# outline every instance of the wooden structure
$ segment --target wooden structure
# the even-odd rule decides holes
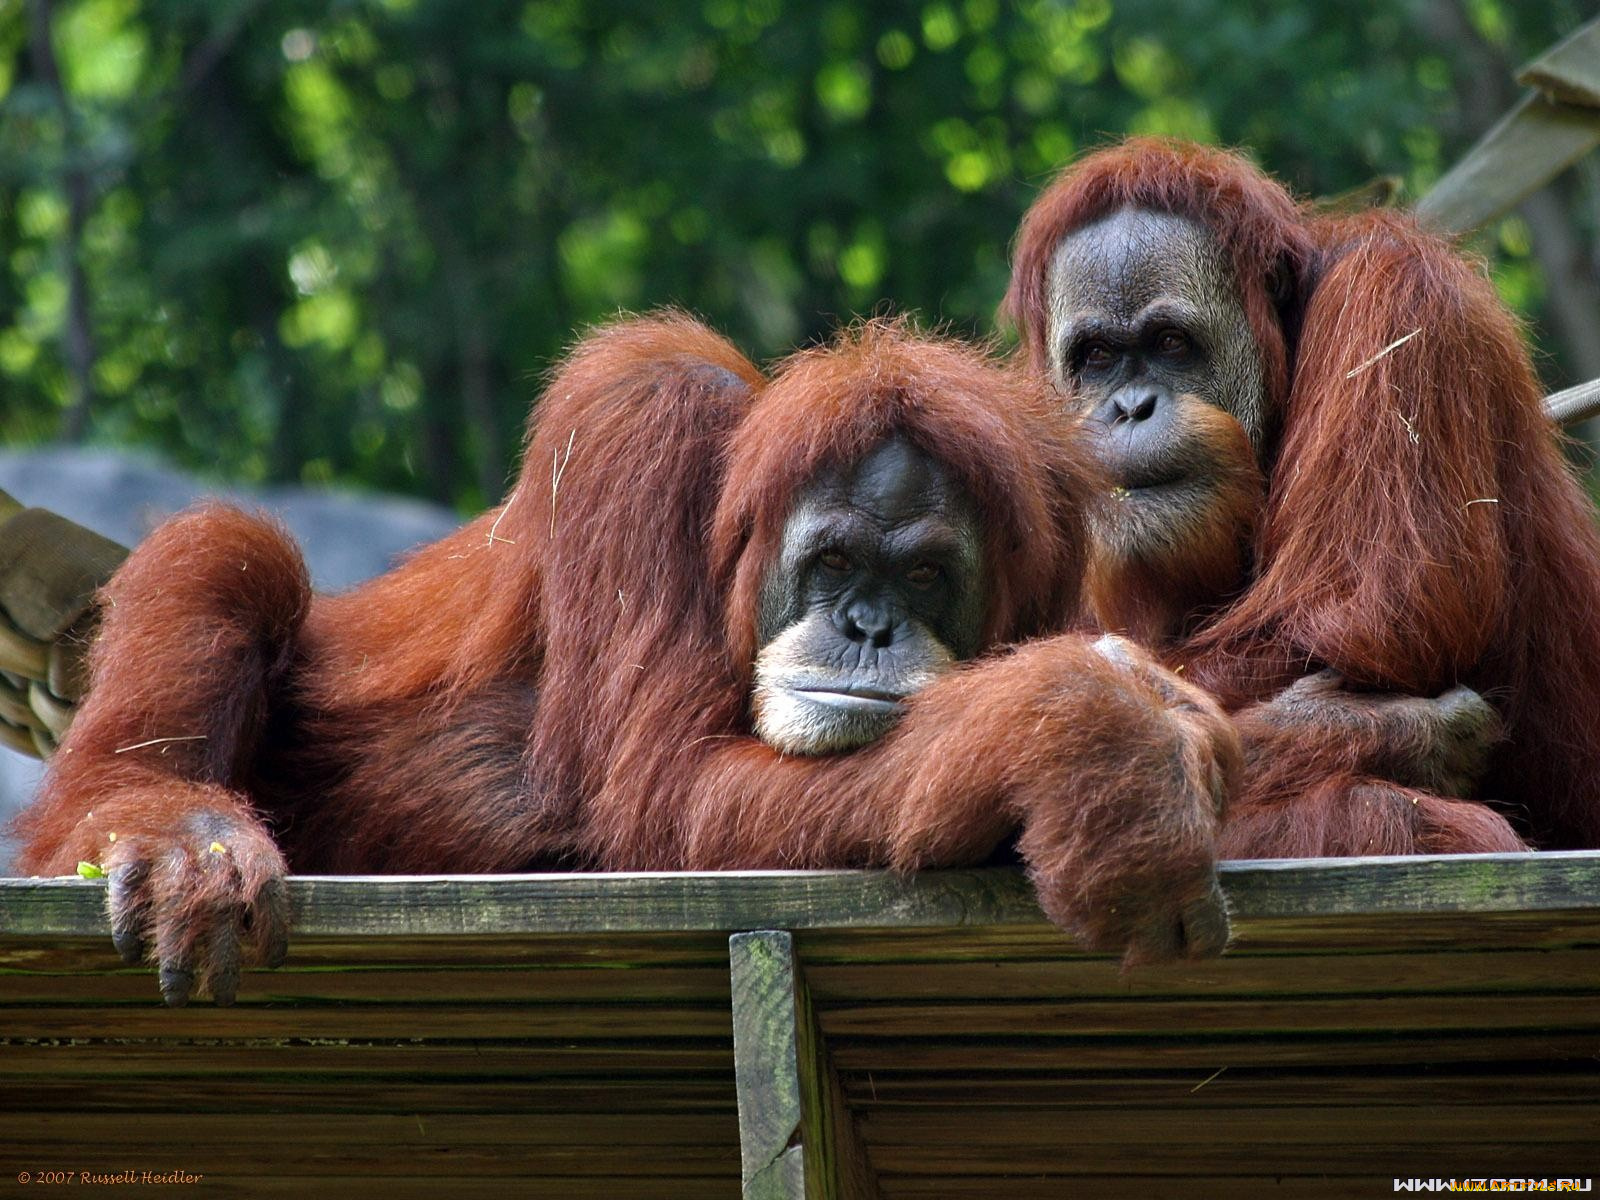
[[[1600,852],[1559,854],[1225,864],[1236,941],[1221,960],[1121,974],[1112,960],[1082,954],[1041,918],[1022,875],[1005,869],[896,876],[867,872],[294,879],[295,935],[286,968],[247,974],[237,1007],[163,1008],[150,970],[124,968],[110,950],[100,880],[0,880],[0,1122],[7,1170],[202,1173],[206,1195],[402,1200],[410,1197],[725,1198],[746,1197],[1368,1196],[1391,1193],[1393,1177],[1600,1175]]]
[[[1593,20],[1517,71],[1517,81],[1530,90],[1417,204],[1418,214],[1441,228],[1462,233],[1497,219],[1600,144],[1600,19]]]

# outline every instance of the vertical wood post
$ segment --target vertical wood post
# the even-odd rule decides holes
[[[791,934],[779,930],[734,934],[730,940],[732,1009],[744,1200],[879,1200],[878,1187],[823,1043]]]

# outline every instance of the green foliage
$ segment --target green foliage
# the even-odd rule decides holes
[[[240,479],[350,479],[476,507],[500,493],[539,374],[580,329],[619,310],[678,303],[702,314],[757,356],[772,356],[825,333],[838,319],[894,304],[965,331],[987,332],[1007,276],[1007,243],[1030,197],[1074,152],[1126,131],[1165,133],[1243,144],[1305,194],[1332,194],[1390,173],[1420,192],[1477,133],[1456,124],[1457,89],[1474,86],[1412,8],[1377,0],[1295,7],[1250,0],[951,0],[873,5],[766,0],[635,3],[630,0],[339,0],[60,0],[48,5],[52,70],[29,39],[34,1],[0,3],[0,437],[19,443],[56,436],[75,397],[70,332],[73,263],[81,267],[93,344],[88,431],[96,441],[156,446],[181,461]],[[1579,18],[1559,7],[1472,0],[1472,27],[1515,60],[1547,44]],[[1505,296],[1537,317],[1542,291],[1525,230],[1508,221],[1492,240]],[[89,200],[75,219],[74,186]]]

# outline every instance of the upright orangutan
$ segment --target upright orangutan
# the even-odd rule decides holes
[[[1000,649],[1061,626],[1079,588],[1092,469],[1044,387],[969,350],[879,322],[788,361],[770,384],[725,342],[685,317],[626,321],[583,340],[552,380],[533,422],[522,476],[506,505],[347,596],[312,597],[297,551],[273,525],[232,510],[209,507],[160,527],[111,582],[90,692],[27,824],[26,869],[60,873],[87,859],[107,869],[115,943],[131,959],[150,952],[168,1002],[183,1003],[198,985],[224,1002],[235,995],[241,961],[284,953],[284,872],[917,866],[979,863],[1014,833],[1047,914],[1089,943],[1136,960],[1218,952],[1228,933],[1214,871],[1214,836],[1239,750],[1217,705],[1124,641],[1063,635]]]
[[[1221,841],[1228,856],[1452,852],[1600,846],[1600,545],[1589,503],[1565,467],[1517,326],[1478,267],[1404,216],[1385,212],[1341,219],[1314,215],[1238,155],[1192,145],[1138,139],[1085,157],[1041,195],[1022,223],[1005,310],[1022,330],[1026,355],[1085,418],[1114,487],[1094,526],[1086,600],[1103,627],[1126,631],[1235,710],[1247,755],[1246,783]]]

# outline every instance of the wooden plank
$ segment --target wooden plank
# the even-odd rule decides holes
[[[510,1082],[531,1079],[609,1079],[733,1078],[732,1047],[694,1043],[496,1042],[487,1041],[390,1043],[173,1041],[155,1039],[66,1042],[0,1038],[0,1077],[50,1077],[87,1087],[98,1081],[185,1079],[247,1080],[265,1092],[280,1081],[357,1074],[373,1081],[452,1078]],[[1041,1039],[1035,1038],[842,1040],[829,1046],[831,1058],[848,1079],[867,1080],[867,1092],[899,1075],[992,1078],[994,1073],[1192,1072],[1191,1088],[1219,1071],[1351,1068],[1379,1072],[1408,1066],[1435,1069],[1512,1069],[1565,1071],[1594,1065],[1600,1044],[1593,1034],[1514,1033],[1476,1039],[1450,1035],[1416,1034],[1387,1037],[1380,1033],[1368,1040],[1323,1036],[1197,1040],[1178,1035],[1167,1039]]]
[[[1518,1097],[1503,1097],[1500,1104],[1422,1107],[1409,1105],[1305,1106],[1280,1110],[1256,1108],[1210,1108],[1199,1122],[1186,1106],[1094,1110],[1013,1105],[980,1109],[969,1105],[917,1110],[872,1110],[859,1118],[860,1132],[876,1154],[880,1147],[895,1146],[910,1154],[917,1146],[1006,1147],[1035,1158],[1057,1153],[1067,1144],[1078,1154],[1096,1146],[1124,1144],[1144,1136],[1168,1146],[1194,1146],[1288,1144],[1339,1147],[1392,1139],[1398,1129],[1417,1144],[1437,1148],[1494,1141],[1528,1145],[1564,1145],[1600,1138],[1600,1097],[1583,1104],[1527,1104]]]
[[[240,1004],[230,1008],[196,1004],[179,1010],[168,1009],[154,993],[147,1003],[114,1007],[60,1005],[41,1007],[0,1005],[0,1022],[10,1036],[43,1039],[87,1038],[252,1039],[410,1040],[420,1038],[636,1039],[646,1044],[679,1039],[710,1039],[726,1033],[728,1020],[726,1008],[604,1004],[358,1004],[314,1006]]]
[[[1165,1177],[1153,1194],[1183,1198],[1187,1193],[1174,1187],[1194,1178],[1233,1174],[1243,1169],[1276,1175],[1323,1174],[1375,1177],[1383,1180],[1382,1195],[1393,1195],[1392,1177],[1459,1178],[1468,1174],[1520,1177],[1594,1176],[1595,1143],[1593,1136],[1576,1141],[1532,1143],[1499,1139],[1436,1146],[1412,1139],[1406,1126],[1386,1130],[1384,1136],[1357,1144],[1331,1145],[1314,1142],[1221,1141],[1176,1146],[1133,1129],[1122,1143],[1086,1146],[1067,1141],[1039,1153],[1025,1145],[972,1146],[963,1142],[920,1141],[914,1145],[872,1146],[883,1179],[909,1175],[945,1179],[963,1176],[1052,1175],[1069,1184],[1057,1193],[1064,1196],[1087,1195],[1071,1180],[1074,1175],[1102,1176],[1136,1169],[1140,1175]],[[1469,1170],[1463,1170],[1463,1158],[1470,1160]]]
[[[803,1151],[799,1143],[804,1117],[797,1038],[796,978],[790,936],[783,933],[747,933],[729,939],[736,1079],[740,1129],[742,1189],[747,1200],[803,1200],[806,1192]]]
[[[730,1175],[637,1177],[577,1176],[517,1173],[481,1178],[459,1175],[446,1180],[377,1173],[369,1175],[307,1175],[298,1168],[280,1169],[252,1176],[207,1172],[200,1187],[208,1200],[284,1198],[288,1200],[333,1196],[346,1200],[586,1200],[739,1200],[738,1181]],[[404,1170],[405,1162],[390,1162],[387,1171]],[[528,1170],[528,1164],[514,1164],[520,1172]]]
[[[1060,1038],[1022,1036],[975,1038],[835,1038],[829,1045],[837,1070],[866,1073],[901,1070],[960,1072],[975,1070],[1124,1070],[1194,1068],[1210,1072],[1225,1067],[1370,1067],[1462,1063],[1520,1063],[1587,1060],[1600,1055],[1600,1031],[1512,1031],[1477,1037],[1455,1031],[1394,1034],[1375,1029],[1362,1038],[1339,1034],[1212,1037]]]
[[[1336,973],[1341,953],[1475,952],[1479,951],[1600,946],[1600,904],[1564,910],[1429,911],[1341,914],[1337,911],[1279,916],[1257,911],[1236,917],[1230,950],[1219,962],[1140,968],[1130,979],[1174,979],[1189,970],[1203,971],[1245,957],[1317,955]],[[592,967],[622,971],[651,971],[671,965],[707,966],[706,946],[710,945],[726,971],[727,933],[648,932],[589,934],[452,935],[336,938],[306,935],[293,931],[288,965],[279,971],[246,971],[240,997],[266,999],[295,971],[421,968]],[[1025,895],[1025,880],[1015,876],[1032,921],[1016,924],[823,926],[795,931],[806,964],[980,963],[1027,959],[1116,966],[1109,956],[1084,954],[1064,933],[1047,923]],[[82,975],[89,981],[73,997],[94,998],[101,980],[110,976],[135,978],[148,968],[127,968],[111,949],[109,935],[60,934],[37,928],[28,934],[0,932],[0,970]],[[14,976],[0,973],[0,999]],[[1250,968],[1273,971],[1270,960]]]
[[[1091,1197],[1098,1200],[1232,1200],[1260,1197],[1281,1197],[1285,1200],[1366,1200],[1394,1194],[1391,1171],[1337,1176],[1313,1168],[1269,1174],[1239,1174],[1252,1166],[1245,1150],[1233,1170],[1204,1178],[1190,1177],[1179,1180],[1137,1172],[1118,1172],[1107,1175],[1078,1174],[1067,1176],[1046,1173],[1026,1174],[1013,1168],[993,1175],[954,1177],[897,1176],[884,1178],[882,1186],[888,1200],[1059,1200],[1065,1197]],[[1439,1178],[1460,1178],[1464,1174],[1457,1165]],[[1522,1170],[1518,1177],[1526,1178],[1529,1172]]]
[[[0,539],[0,608],[23,634],[46,645],[65,633],[89,608],[95,591],[103,585],[127,557],[128,549],[81,525],[46,509],[28,508],[4,520],[4,537]]]
[[[489,934],[375,937],[305,936],[298,930],[291,941],[288,971],[347,971],[358,968],[393,969],[453,969],[535,967],[542,970],[588,968],[630,971],[678,966],[709,967],[726,973],[726,932],[702,932],[560,933]],[[9,936],[0,924],[0,970],[129,972],[111,947],[107,933],[71,934],[38,932]],[[256,972],[263,981],[275,978],[278,972]]]
[[[1132,979],[1179,979],[1188,968],[1217,966],[1270,976],[1279,957],[1314,957],[1328,963],[1330,982],[1337,978],[1345,956],[1369,957],[1373,952],[1449,954],[1463,955],[1506,950],[1553,952],[1600,945],[1600,907],[1596,908],[1554,912],[1440,913],[1432,912],[1251,918],[1233,922],[1233,938],[1225,954],[1212,962],[1139,967],[1128,973]],[[816,964],[889,966],[895,964],[950,963],[971,966],[999,960],[1058,960],[1074,963],[1102,962],[1121,970],[1114,957],[1083,954],[1061,931],[1042,923],[1031,926],[795,931],[807,967]]]
[[[794,980],[796,1046],[800,1067],[801,1092],[804,1103],[803,1142],[807,1179],[821,1186],[812,1186],[807,1195],[818,1200],[881,1200],[877,1181],[822,1033],[809,989],[790,938],[788,949]]]
[[[789,974],[766,992],[788,1026],[799,1118],[761,1142],[772,1188],[864,1193],[839,1165],[871,1163],[893,1196],[911,1179],[1015,1195],[1008,1182],[1036,1173],[1063,1195],[1119,1173],[1142,1173],[1147,1196],[1211,1172],[1352,1178],[1414,1163],[1459,1171],[1468,1152],[1558,1161],[1594,1123],[1600,1026],[1600,853],[1225,864],[1222,873],[1238,936],[1223,959],[1122,974],[1108,957],[1083,955],[1039,914],[1025,878],[1015,870],[937,872],[909,878],[866,872],[292,881],[297,917],[289,969],[251,973],[240,1007],[167,1011],[156,1003],[147,971],[122,967],[107,945],[100,885],[85,881],[0,883],[0,1120],[13,1144],[60,1157],[162,1155],[237,1182],[241,1194],[288,1163],[305,1180],[384,1178],[400,1161],[434,1192],[496,1175],[568,1181],[570,1196],[730,1194],[740,1177],[729,969],[748,921],[792,918],[793,934],[751,934]],[[1492,1124],[1512,1109],[1529,1112],[1522,1130]],[[1458,1160],[1403,1158],[1451,1148]]]
[[[1554,853],[1277,860],[1226,863],[1220,868],[1231,912],[1247,925],[1254,919],[1294,916],[1373,916],[1421,913],[1528,913],[1588,909],[1600,906],[1600,850]]]
[[[1426,950],[1444,953],[1499,949],[1559,949],[1600,944],[1600,908],[1552,912],[1544,911],[1483,913],[1435,912],[1287,917],[1255,920],[1238,932],[1228,948],[1228,954],[1252,955],[1284,952],[1303,953],[1313,948],[1329,957],[1331,970],[1337,973],[1339,956],[1348,953],[1367,953],[1376,945],[1405,951]]]
[[[737,934],[730,939],[736,1081],[738,1093],[743,1186],[746,1200],[875,1200],[879,1193],[817,1025],[790,933],[763,931]]]
[[[1517,1063],[1496,1071],[1476,1064],[1463,1067],[1377,1068],[1355,1072],[1313,1068],[1298,1070],[1216,1069],[1028,1072],[975,1069],[955,1074],[887,1070],[843,1073],[841,1081],[853,1110],[860,1113],[881,1109],[913,1109],[961,1105],[1112,1109],[1165,1106],[1198,1110],[1263,1106],[1277,1109],[1325,1105],[1367,1106],[1402,1102],[1420,1106],[1496,1104],[1511,1097],[1530,1105],[1595,1101],[1600,1095],[1600,1061],[1576,1060],[1565,1063]]]
[[[1036,1000],[1103,998],[1131,1001],[1147,997],[1263,998],[1302,995],[1409,995],[1472,992],[1508,996],[1529,991],[1589,993],[1600,987],[1600,948],[1419,953],[1230,955],[1210,962],[1188,962],[1125,972],[1114,960],[1091,958],[988,958],[976,961],[904,960],[895,962],[817,961],[802,941],[807,979],[817,1003],[831,1008],[847,1002],[946,1002],[987,999]],[[0,978],[0,993],[10,985]]]
[[[714,1146],[727,1162],[737,1133],[733,1111],[699,1114],[539,1114],[535,1120],[522,1113],[467,1114],[425,1113],[352,1114],[291,1112],[274,1114],[148,1113],[131,1123],[124,1115],[71,1112],[9,1113],[6,1120],[7,1140],[13,1145],[68,1144],[109,1149],[127,1146],[204,1146],[209,1156],[228,1145],[258,1141],[265,1129],[308,1153],[317,1148],[366,1145],[403,1147],[425,1141],[462,1146],[489,1145],[540,1147],[679,1146]]]
[[[925,872],[908,877],[881,871],[810,871],[482,876],[296,877],[288,885],[297,937],[305,941],[327,936],[353,946],[363,938],[453,938],[466,943],[480,932],[500,937],[530,934],[721,932],[777,928],[790,930],[881,929],[1040,926],[1044,921],[1021,871],[1000,868]],[[1258,921],[1330,917],[1353,918],[1455,913],[1520,915],[1600,908],[1600,850],[1551,853],[1225,862],[1219,870],[1231,910],[1244,935]],[[58,879],[0,879],[0,941],[105,935],[104,880]]]
[[[560,1176],[638,1177],[633,1193],[649,1196],[652,1182],[677,1176],[724,1177],[733,1191],[737,1185],[737,1149],[731,1132],[724,1145],[591,1144],[505,1145],[478,1141],[458,1142],[421,1132],[413,1119],[408,1137],[398,1141],[301,1143],[274,1118],[257,1117],[252,1136],[236,1142],[212,1143],[193,1138],[156,1142],[125,1138],[112,1147],[73,1138],[50,1141],[7,1141],[8,1162],[19,1156],[42,1164],[77,1162],[85,1169],[112,1172],[129,1169],[130,1162],[197,1172],[269,1176],[289,1163],[298,1173],[355,1176],[404,1169],[419,1177],[431,1177],[442,1196],[453,1195],[452,1182],[457,1177],[492,1177],[536,1168]],[[122,1127],[136,1129],[140,1119],[123,1116]],[[421,1129],[429,1123],[423,1114]]]
[[[76,1039],[0,1037],[0,1077],[11,1074],[50,1074],[73,1079],[118,1079],[133,1075],[159,1076],[177,1071],[185,1075],[249,1077],[256,1085],[275,1077],[358,1071],[374,1079],[446,1074],[484,1078],[516,1079],[532,1075],[641,1075],[646,1073],[717,1072],[731,1080],[733,1060],[731,1039],[642,1042],[636,1039],[535,1041],[526,1039],[384,1040],[281,1038],[257,1039],[225,1038]]]
[[[725,1075],[683,1072],[655,1077],[567,1077],[490,1080],[475,1077],[371,1078],[356,1069],[309,1076],[297,1072],[289,1077],[257,1078],[244,1087],[238,1078],[182,1074],[180,1062],[172,1062],[173,1075],[118,1077],[114,1089],[87,1085],[81,1080],[43,1075],[8,1074],[0,1091],[0,1112],[142,1112],[188,1112],[262,1114],[277,1112],[369,1112],[449,1112],[453,1114],[632,1114],[708,1112],[736,1120],[733,1091]]]
[[[334,1196],[346,1200],[514,1200],[739,1200],[738,1181],[730,1175],[637,1177],[577,1176],[516,1173],[477,1179],[460,1174],[443,1183],[438,1179],[376,1173],[371,1175],[308,1175],[297,1169],[278,1169],[252,1177],[208,1171],[201,1186],[207,1199],[282,1198],[289,1200]],[[404,1170],[404,1162],[391,1162],[386,1170]],[[527,1164],[515,1164],[520,1171],[527,1171]]]
[[[335,1196],[345,1200],[449,1200],[688,1200],[738,1200],[737,1185],[722,1177],[584,1177],[519,1174],[479,1178],[460,1176],[446,1180],[379,1174],[356,1176],[337,1174],[309,1175],[295,1167],[250,1175],[207,1172],[197,1187],[171,1190],[203,1191],[208,1200],[236,1200],[281,1197],[291,1200]],[[404,1163],[390,1163],[388,1171],[404,1170]]]
[[[1511,1003],[1498,996],[1437,994],[1421,1001],[1409,995],[1273,998],[1076,1000],[1055,1002],[868,1003],[823,1009],[820,1027],[828,1038],[1005,1036],[1021,1030],[1068,1039],[1149,1034],[1160,1036],[1180,1028],[1188,1036],[1203,1038],[1250,1033],[1262,1036],[1284,1033],[1456,1032],[1487,1036],[1509,1031],[1594,1031],[1600,1042],[1600,985],[1582,994],[1520,995]]]
[[[1524,85],[1538,89],[1553,100],[1581,106],[1600,107],[1600,18],[1582,27],[1566,39],[1525,66],[1518,72],[1517,80]]]
[[[279,970],[245,972],[240,993],[254,1002],[300,1004],[385,1000],[460,1004],[561,1001],[576,1004],[622,1002],[695,1002],[726,1010],[729,1000],[727,966],[641,966],[626,968],[473,967],[396,968],[385,965],[356,966],[337,970],[305,970],[299,961]],[[149,1003],[155,994],[149,968],[119,968],[87,978],[83,971],[0,969],[0,1004],[85,1001]]]
[[[297,877],[288,885],[296,933],[302,937],[463,937],[468,934],[728,932],[772,928],[1037,924],[1041,918],[1020,872],[980,870],[902,876],[880,871],[793,871],[691,873]],[[103,908],[105,881],[58,879],[0,880],[0,935],[96,935],[108,930]]]
[[[1518,102],[1418,203],[1415,210],[1425,221],[1444,231],[1467,232],[1503,215],[1600,143],[1600,110],[1560,102],[1532,93]]]
[[[81,1079],[35,1074],[8,1074],[0,1093],[0,1112],[272,1113],[486,1113],[557,1114],[716,1113],[735,1120],[735,1095],[726,1074],[683,1071],[649,1077],[570,1076],[539,1079],[491,1080],[475,1077],[436,1076],[428,1079],[372,1077],[360,1071],[356,1060],[346,1072],[251,1079],[246,1087],[234,1076],[198,1076],[184,1072],[184,1063],[168,1055],[168,1074],[117,1076],[114,1088],[91,1087]]]

